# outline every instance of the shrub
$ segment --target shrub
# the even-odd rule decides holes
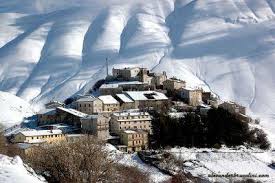
[[[3,154],[8,156],[12,156],[21,155],[21,153],[18,147],[16,146],[18,145],[13,144],[9,144],[6,137],[4,135],[3,129],[4,129],[1,125],[0,128],[0,154]]]
[[[251,130],[248,138],[248,141],[251,145],[256,146],[262,149],[269,149],[271,144],[270,143],[268,140],[266,135],[262,129],[261,129],[256,128]]]
[[[108,156],[108,152],[105,151],[103,144],[91,136],[85,136],[72,141],[64,142],[56,144],[45,145],[38,148],[33,149],[33,151],[27,155],[26,160],[29,165],[40,174],[41,174],[50,182],[72,182],[76,183],[85,182],[122,182],[128,178],[132,178],[131,176],[136,177],[132,179],[142,180],[146,180],[147,176],[136,169],[119,165],[112,159]],[[141,177],[140,179],[137,177]]]
[[[218,143],[215,143],[213,146],[213,148],[218,149],[222,148],[220,147],[222,146]]]
[[[7,154],[7,145],[5,136],[4,135],[3,128],[0,124],[0,154]]]

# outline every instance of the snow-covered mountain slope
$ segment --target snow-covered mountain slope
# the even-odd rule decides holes
[[[6,182],[13,183],[27,183],[25,182],[32,183],[39,183],[46,182],[44,178],[42,177],[37,176],[33,170],[27,167],[25,167],[20,157],[17,156],[13,158],[3,155],[0,154],[0,183],[8,183]]]
[[[254,113],[269,119],[262,123],[275,131],[275,124],[269,125],[275,117],[275,78],[273,72],[275,68],[275,0],[154,0],[150,1],[120,0],[63,0],[55,1],[27,0],[23,2],[19,0],[0,0],[0,90],[10,92],[28,101],[35,103],[43,103],[52,99],[64,99],[76,93],[88,91],[97,79],[105,77],[104,59],[108,56],[110,68],[114,66],[120,67],[137,65],[150,68],[155,71],[166,71],[169,76],[175,76],[186,80],[190,85],[201,86],[211,89],[223,99],[238,101],[250,108]]]
[[[3,92],[0,91],[0,124],[7,128],[12,126],[18,123],[22,122],[23,118],[25,117],[32,116],[34,113],[30,104],[26,102],[20,98],[9,93]]]
[[[178,159],[183,161],[183,166],[185,170],[191,173],[195,176],[198,176],[207,180],[211,182],[232,182],[232,180],[237,181],[241,176],[249,178],[248,174],[249,176],[255,180],[261,182],[269,183],[275,181],[275,174],[274,167],[270,166],[271,163],[274,158],[274,152],[262,152],[258,150],[247,149],[243,148],[237,150],[228,148],[214,149],[178,148],[173,148],[170,152]],[[208,175],[215,175],[215,174],[221,177],[212,177]],[[234,176],[230,178],[230,174]],[[224,174],[224,177],[220,176]]]

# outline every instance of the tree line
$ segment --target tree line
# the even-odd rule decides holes
[[[151,147],[156,148],[168,146],[202,147],[219,147],[223,144],[230,147],[247,144],[251,146],[256,147],[263,149],[267,149],[271,146],[263,130],[255,128],[250,128],[248,124],[241,121],[233,114],[221,108],[213,108],[208,111],[207,117],[200,115],[198,111],[189,112],[188,111],[184,117],[176,118],[169,116],[168,112],[151,112],[154,118],[152,124],[154,134],[151,138]]]

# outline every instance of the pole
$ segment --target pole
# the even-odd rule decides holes
[[[106,58],[106,76],[107,78],[109,74],[108,65],[108,58]]]

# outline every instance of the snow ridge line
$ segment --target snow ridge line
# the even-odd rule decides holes
[[[257,22],[260,18],[255,11],[255,10],[252,9],[246,1],[248,0],[243,0],[248,9],[252,12],[256,19]],[[251,0],[249,0],[249,1],[250,1]]]
[[[272,5],[271,0],[266,0],[266,1],[273,13],[274,15],[275,13],[275,8],[273,4]]]

